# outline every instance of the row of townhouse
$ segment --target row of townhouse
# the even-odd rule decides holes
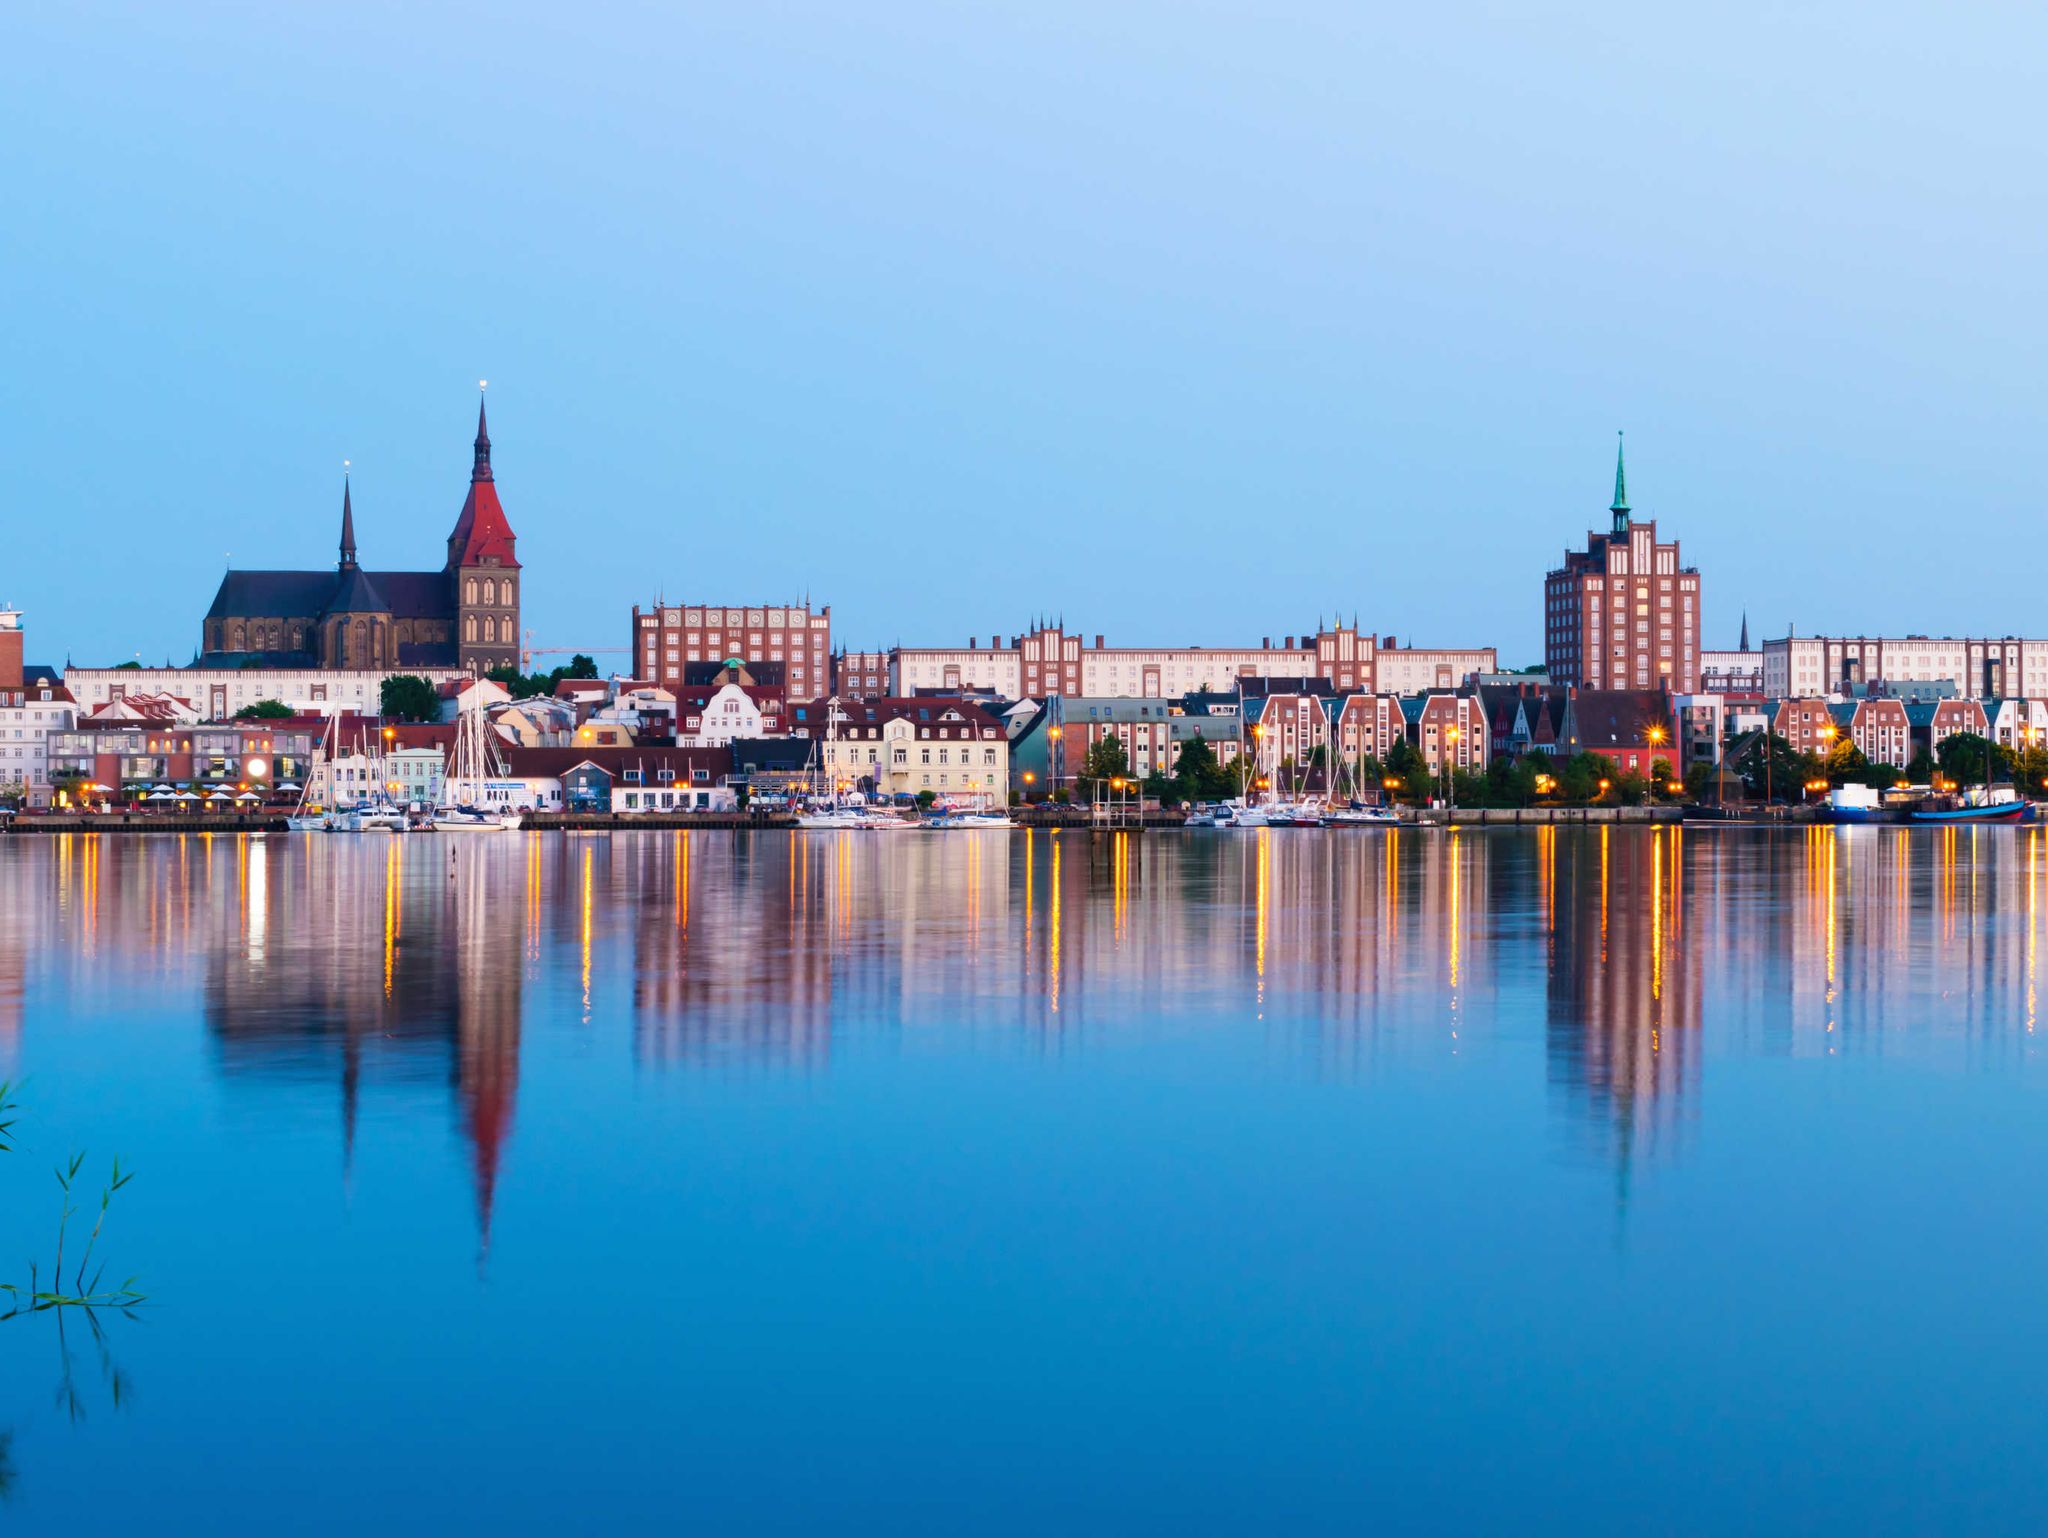
[[[1172,774],[1187,743],[1199,735],[1223,764],[1246,758],[1259,778],[1299,784],[1311,765],[1327,764],[1341,782],[1348,767],[1352,785],[1367,760],[1383,763],[1398,742],[1413,745],[1432,774],[1451,768],[1476,773],[1498,757],[1598,753],[1620,769],[1649,774],[1660,761],[1674,777],[1686,762],[1678,728],[1678,700],[1664,691],[1586,691],[1527,683],[1403,694],[1335,691],[1324,679],[1248,679],[1234,696],[1190,695],[1179,701],[1087,696],[1050,699],[1023,722],[1011,746],[1019,789],[1052,791],[1071,782],[1091,749],[1112,735],[1121,740],[1133,775]]]
[[[1772,731],[1797,752],[1824,756],[1846,737],[1871,763],[1902,768],[1921,752],[1934,756],[1947,738],[1961,733],[1990,738],[2016,750],[2048,745],[2048,701],[2022,699],[1980,700],[1956,698],[1905,700],[1887,696],[1842,700],[1813,695],[1778,699],[1769,716]]]

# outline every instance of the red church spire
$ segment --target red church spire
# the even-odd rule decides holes
[[[447,570],[490,564],[515,570],[519,565],[515,555],[516,538],[499,502],[490,461],[490,443],[484,409],[480,402],[471,487],[448,542]]]

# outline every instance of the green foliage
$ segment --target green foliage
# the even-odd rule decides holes
[[[426,678],[415,675],[394,675],[383,680],[380,690],[380,711],[385,718],[409,722],[432,722],[439,717],[439,700],[433,685]]]
[[[1702,801],[1711,795],[1715,778],[1715,765],[1705,760],[1697,760],[1686,767],[1684,778],[1684,792],[1693,801]]]
[[[595,679],[599,676],[594,659],[584,654],[575,654],[567,665],[556,667],[544,673],[525,674],[507,663],[487,671],[484,678],[501,685],[514,700],[553,695],[558,684],[566,679]]]
[[[1796,802],[1803,798],[1806,781],[1824,776],[1823,764],[1815,756],[1796,752],[1787,740],[1772,731],[1750,737],[1737,749],[1731,766],[1741,777],[1749,794],[1759,799]]]
[[[1957,733],[1944,738],[1935,751],[1942,775],[1965,785],[1983,783],[1987,777],[1987,754],[1993,775],[1998,778],[2011,779],[2016,756],[2002,744],[1993,744],[1982,736],[1972,733]]]
[[[1155,770],[1146,775],[1142,781],[1141,793],[1144,797],[1156,800],[1163,805],[1171,804],[1176,798],[1176,781],[1161,771]]]
[[[937,797],[935,792],[929,789],[917,791],[915,799],[917,806],[922,810],[928,810],[935,804]]]
[[[138,660],[131,659],[115,664],[113,670],[122,671],[139,671],[142,667]]]
[[[1198,733],[1183,744],[1176,762],[1174,778],[1174,795],[1182,802],[1217,801],[1239,794],[1242,782],[1238,766],[1221,764],[1205,736]]]
[[[264,699],[243,707],[234,713],[234,720],[263,720],[284,719],[292,717],[295,713],[291,707],[276,699]]]
[[[1082,758],[1077,777],[1077,790],[1088,799],[1099,800],[1111,794],[1107,781],[1116,778],[1123,778],[1129,774],[1128,754],[1120,737],[1111,732],[1088,748]]]
[[[1829,751],[1822,757],[1822,772],[1833,787],[1849,783],[1867,783],[1871,765],[1867,757],[1845,733],[1834,738]]]

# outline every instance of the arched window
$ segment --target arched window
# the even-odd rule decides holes
[[[494,643],[497,639],[497,625],[495,619],[487,616],[483,621],[483,640],[488,643]]]
[[[487,605],[495,605],[497,601],[497,583],[491,579],[486,579],[483,588],[483,602]]]
[[[509,607],[516,602],[514,587],[515,589],[514,579],[508,577],[503,580],[502,587],[503,602]]]
[[[465,580],[464,594],[465,592],[464,603],[472,605],[476,604],[478,595],[476,579],[472,577]]]
[[[464,623],[465,642],[474,643],[477,639],[477,624],[475,616],[466,616]]]

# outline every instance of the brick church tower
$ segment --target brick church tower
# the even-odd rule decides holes
[[[491,448],[484,408],[480,403],[471,485],[456,524],[449,537],[446,567],[454,597],[456,650],[459,665],[479,676],[497,666],[520,666],[519,563],[515,554],[516,539],[499,502],[490,460]]]

